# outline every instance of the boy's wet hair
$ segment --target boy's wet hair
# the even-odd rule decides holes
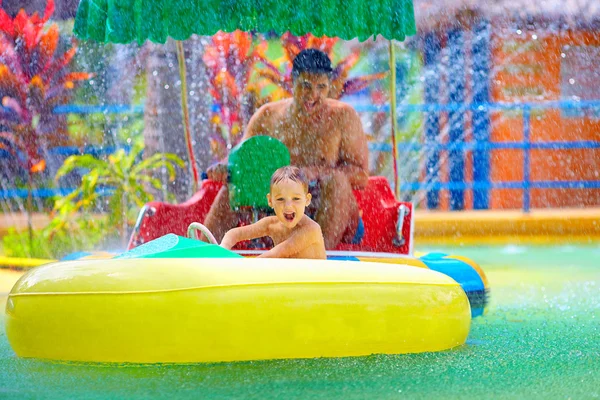
[[[300,74],[304,72],[310,73],[331,75],[333,70],[331,66],[331,61],[325,52],[315,49],[304,49],[293,59],[292,76],[293,80],[297,79]]]
[[[308,192],[308,181],[305,175],[298,167],[292,166],[285,166],[276,170],[272,175],[270,184],[272,188],[272,186],[280,182],[288,179],[301,184],[306,192]]]

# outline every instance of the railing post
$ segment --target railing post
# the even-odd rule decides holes
[[[439,172],[439,151],[437,147],[440,130],[440,119],[438,111],[427,109],[424,114],[425,155],[426,159],[425,182],[427,186],[427,208],[436,210],[439,206],[439,189],[429,189],[430,185],[437,183]],[[424,36],[423,43],[424,77],[425,77],[424,88],[424,100],[427,105],[434,105],[440,102],[439,90],[440,80],[438,74],[439,55],[441,47],[440,40],[436,33],[429,33]]]
[[[531,145],[530,141],[531,127],[531,110],[530,105],[527,103],[523,105],[523,142],[524,146],[523,151],[524,151],[523,164],[523,212],[530,212],[530,151]]]
[[[482,20],[477,23],[473,31],[472,55],[473,71],[471,77],[473,103],[480,105],[472,111],[472,120],[473,138],[477,145],[481,145],[473,151],[473,183],[486,185],[490,183],[490,150],[488,146],[490,142],[490,110],[488,106],[481,105],[490,103],[490,40],[491,30],[489,21]],[[483,188],[473,189],[473,209],[489,209],[489,189]]]
[[[465,156],[462,144],[464,143],[465,133],[464,125],[465,117],[464,118],[465,110],[464,104],[465,98],[465,67],[464,32],[461,28],[453,29],[448,32],[448,41],[447,46],[449,50],[448,67],[448,95],[450,103],[460,105],[458,109],[453,109],[448,112],[449,135],[448,164],[449,173],[448,176],[448,182],[456,184],[464,184],[465,170]],[[464,189],[449,189],[450,201],[449,208],[452,210],[464,210]]]

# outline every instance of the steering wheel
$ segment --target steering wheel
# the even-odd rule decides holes
[[[192,239],[201,240],[198,236],[198,230],[210,241],[210,243],[218,245],[218,244],[214,236],[207,227],[202,224],[198,222],[193,222],[188,226],[187,233],[188,238]]]

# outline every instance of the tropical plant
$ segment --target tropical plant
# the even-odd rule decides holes
[[[291,75],[292,63],[297,54],[304,49],[313,48],[321,50],[333,58],[334,48],[339,39],[326,37],[319,38],[309,34],[300,37],[292,35],[288,32],[282,36],[281,40],[284,50],[284,55],[278,59],[271,61],[266,54],[266,46],[258,47],[256,51],[256,56],[262,64],[262,68],[258,72],[259,77],[270,83],[277,85],[279,89],[271,95],[271,99],[291,97],[293,84]],[[329,97],[339,100],[342,96],[352,94],[364,89],[373,82],[386,76],[387,72],[372,74],[353,78],[349,78],[350,70],[356,66],[361,56],[359,49],[354,49],[351,54],[339,61],[335,66],[332,75],[332,83]],[[264,82],[257,84],[264,87]]]
[[[58,259],[77,251],[91,251],[96,249],[99,243],[106,239],[105,228],[106,220],[95,216],[78,215],[73,214],[67,228],[57,229],[62,222],[57,216],[43,229],[33,231],[33,239],[29,241],[28,232],[17,231],[12,227],[2,239],[5,255],[11,257],[27,258],[25,257]]]
[[[6,131],[0,133],[0,146],[14,154],[20,153],[18,158],[29,172],[38,172],[46,167],[39,151],[43,147],[67,141],[65,118],[52,113],[56,106],[67,103],[77,81],[89,79],[91,74],[80,72],[68,72],[68,66],[76,51],[75,43],[62,55],[56,54],[59,38],[59,30],[56,24],[46,25],[48,20],[54,11],[54,0],[48,0],[43,18],[36,12],[29,16],[22,8],[13,20],[0,8],[0,95],[3,107],[0,116],[0,122]]]
[[[57,54],[59,39],[59,30],[56,24],[46,25],[54,10],[54,0],[48,0],[43,17],[36,12],[29,16],[22,8],[13,20],[4,10],[0,8],[0,96],[2,103],[0,110],[0,148],[12,154],[16,161],[27,173],[29,192],[27,210],[31,209],[31,188],[34,174],[44,171],[46,163],[42,156],[40,149],[65,143],[68,139],[65,117],[53,114],[53,110],[56,106],[67,103],[77,82],[92,77],[88,73],[68,71],[68,67],[76,51],[74,43],[64,54]]]
[[[108,231],[118,231],[123,241],[125,241],[128,227],[134,223],[137,212],[145,204],[153,200],[152,190],[163,191],[161,180],[154,177],[151,173],[164,170],[168,173],[170,182],[174,180],[176,175],[175,166],[184,167],[184,161],[174,154],[156,154],[146,159],[140,160],[143,147],[140,143],[135,143],[128,155],[123,148],[117,151],[104,160],[96,158],[90,155],[78,155],[67,158],[57,172],[55,179],[57,180],[77,169],[89,170],[82,178],[81,185],[75,190],[55,202],[55,211],[57,218],[55,229],[60,232],[64,227],[73,222],[73,214],[78,213],[88,213],[99,208],[102,202],[108,206]]]
[[[268,45],[264,42],[254,48],[251,33],[236,31],[231,33],[219,32],[212,37],[210,44],[206,46],[203,59],[208,71],[210,85],[210,93],[213,100],[213,109],[211,119],[212,132],[210,137],[212,154],[218,159],[224,157],[229,149],[237,144],[242,136],[243,130],[253,113],[258,107],[255,88],[249,83],[256,60],[256,53]]]

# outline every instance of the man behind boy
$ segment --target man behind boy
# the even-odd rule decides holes
[[[249,122],[242,140],[259,135],[266,135],[278,139],[286,145],[290,153],[291,163],[299,167],[309,180],[313,200],[308,212],[322,228],[326,248],[331,249],[342,241],[351,241],[357,230],[359,222],[359,210],[352,190],[366,187],[368,177],[368,151],[366,139],[359,116],[350,105],[327,97],[331,86],[331,62],[326,54],[315,48],[301,51],[294,60],[292,72],[294,97],[263,105],[253,116]],[[230,209],[228,190],[226,184],[218,194],[205,221],[205,225],[211,230],[219,242],[227,231],[238,224],[238,215]],[[226,182],[227,172],[226,161],[208,168],[209,179]]]

